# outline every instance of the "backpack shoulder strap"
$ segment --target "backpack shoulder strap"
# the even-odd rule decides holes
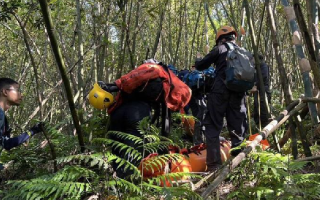
[[[224,43],[226,47],[228,50],[229,51],[230,50],[234,50],[235,49],[235,45],[229,42],[226,42]]]

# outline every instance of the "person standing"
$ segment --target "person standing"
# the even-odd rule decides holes
[[[219,137],[223,126],[223,118],[226,117],[228,130],[231,138],[232,148],[233,148],[241,144],[246,134],[247,128],[247,121],[245,101],[245,92],[239,92],[228,89],[225,84],[227,63],[228,46],[227,42],[232,45],[236,46],[235,40],[236,42],[237,32],[232,26],[223,26],[218,31],[216,37],[216,45],[204,58],[195,62],[195,65],[198,70],[203,70],[209,68],[212,63],[216,66],[215,71],[216,74],[213,85],[207,97],[207,111],[203,123],[205,127],[205,131],[207,150],[207,157],[206,159],[208,171],[216,171],[222,164],[220,153],[220,141]],[[242,150],[233,150],[230,154],[235,156]]]

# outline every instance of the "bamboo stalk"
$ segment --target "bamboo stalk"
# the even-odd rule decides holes
[[[310,63],[308,59],[307,59],[303,50],[302,39],[300,31],[296,21],[296,18],[294,10],[289,4],[287,0],[281,0],[281,2],[284,8],[287,18],[287,20],[290,25],[291,30],[292,34],[292,40],[296,50],[297,58],[298,56],[299,65],[303,80],[304,85],[305,95],[307,97],[312,97],[312,87],[310,79],[310,75],[311,67],[314,65],[310,65]],[[317,112],[315,104],[310,102],[308,105],[310,110],[311,118],[313,123],[316,124],[319,122],[319,118]],[[313,71],[317,73],[319,72]],[[314,74],[317,75],[319,74]]]

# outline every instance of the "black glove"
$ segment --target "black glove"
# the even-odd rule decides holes
[[[40,122],[36,124],[31,128],[30,129],[30,130],[32,134],[32,135],[36,135],[35,134],[43,131],[44,123],[45,122]]]
[[[119,91],[119,90],[118,86],[114,83],[111,83],[107,84],[102,81],[98,81],[99,86],[104,90],[108,92],[115,92]]]

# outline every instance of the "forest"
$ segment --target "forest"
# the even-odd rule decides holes
[[[4,137],[1,129],[0,172],[0,199],[7,200],[63,200],[169,199],[320,199],[320,177],[319,173],[320,147],[320,119],[320,35],[319,31],[320,7],[319,0],[172,0],[25,0],[0,0],[0,78],[10,78],[19,83],[19,91],[23,98],[21,104],[4,111],[11,128],[11,138],[24,132],[33,138],[10,150],[4,149]],[[254,95],[249,92],[245,95],[248,128],[246,139],[237,149],[242,152],[230,157],[230,147],[225,152],[227,158],[217,172],[197,172],[184,168],[193,150],[192,135],[194,131],[193,125],[197,119],[189,114],[171,113],[172,123],[168,135],[162,135],[165,128],[157,123],[151,123],[149,118],[142,119],[136,126],[141,137],[108,129],[114,125],[106,109],[96,109],[89,102],[90,93],[97,82],[112,83],[142,65],[146,59],[153,58],[169,66],[174,66],[177,71],[189,70],[215,47],[219,30],[226,25],[233,27],[236,33],[236,43],[254,56],[257,78],[260,82],[259,105],[255,105]],[[270,100],[263,86],[260,54],[269,68],[269,82]],[[268,123],[254,122],[255,106],[268,107]],[[41,133],[34,134],[26,131],[43,121]],[[229,140],[228,128],[224,124],[220,135]],[[157,155],[153,158],[155,152],[166,152],[173,147],[179,151]],[[133,146],[114,140],[115,136],[138,146]],[[120,169],[131,173],[124,178],[118,173]],[[0,130],[2,126],[3,106],[0,113]],[[175,165],[182,166],[183,170],[173,171]],[[189,154],[180,153],[186,148]],[[0,101],[4,96],[1,88]],[[117,148],[121,155],[114,153]],[[194,152],[199,157],[204,154]],[[126,123],[120,119],[117,123]],[[159,120],[164,124],[165,118]],[[256,138],[250,137],[257,133]]]

